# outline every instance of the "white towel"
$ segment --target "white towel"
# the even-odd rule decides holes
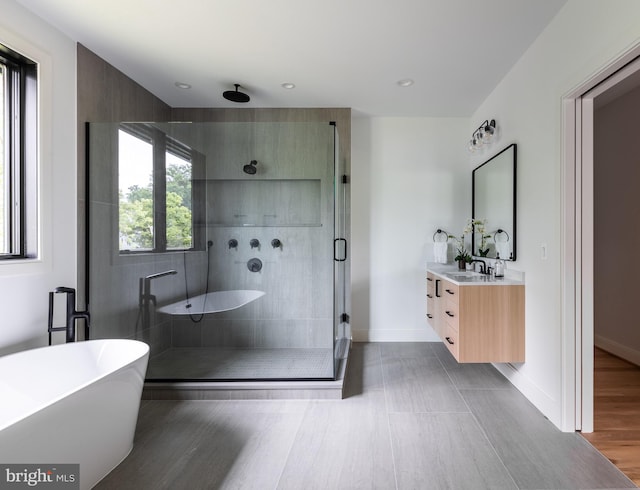
[[[440,263],[445,264],[447,263],[447,254],[448,246],[447,248],[448,242],[446,241],[442,241],[438,242],[434,242],[434,259],[436,263]]]
[[[504,260],[505,259],[509,259],[510,257],[510,247],[509,242],[496,242],[495,244],[496,254],[500,256],[498,257]]]

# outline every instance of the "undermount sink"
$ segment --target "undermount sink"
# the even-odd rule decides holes
[[[477,272],[473,271],[461,271],[457,272],[450,272],[444,273],[447,275],[451,277],[476,277],[481,276],[481,274]]]
[[[478,275],[459,276],[454,278],[457,282],[495,282],[496,278],[489,275],[476,274]]]
[[[457,282],[490,282],[495,281],[495,278],[489,275],[482,274],[478,272],[470,271],[461,271],[457,272],[450,272],[443,274]]]

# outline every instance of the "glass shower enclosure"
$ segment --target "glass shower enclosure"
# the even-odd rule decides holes
[[[91,338],[135,338],[146,342],[152,347],[146,381],[321,380],[335,379],[341,362],[347,354],[350,335],[347,310],[347,176],[341,159],[335,122],[204,122],[200,123],[90,123],[88,127],[87,296],[92,318]]]

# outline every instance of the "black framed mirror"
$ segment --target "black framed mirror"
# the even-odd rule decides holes
[[[474,220],[474,231],[472,235],[472,247],[473,255],[477,257],[500,258],[506,260],[516,260],[516,188],[517,144],[511,144],[494,156],[474,169],[472,173],[472,216]]]

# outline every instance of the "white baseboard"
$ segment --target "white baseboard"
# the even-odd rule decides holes
[[[557,427],[568,432],[573,432],[573,429],[562,429],[561,413],[558,409],[559,405],[553,398],[520,372],[511,364],[499,363],[501,364],[491,364],[505,377],[546,417]]]
[[[607,338],[599,335],[594,335],[594,345],[612,354],[628,361],[636,365],[640,366],[640,351]]]
[[[436,342],[441,340],[430,327],[418,329],[398,329],[352,330],[352,339],[356,342]]]

